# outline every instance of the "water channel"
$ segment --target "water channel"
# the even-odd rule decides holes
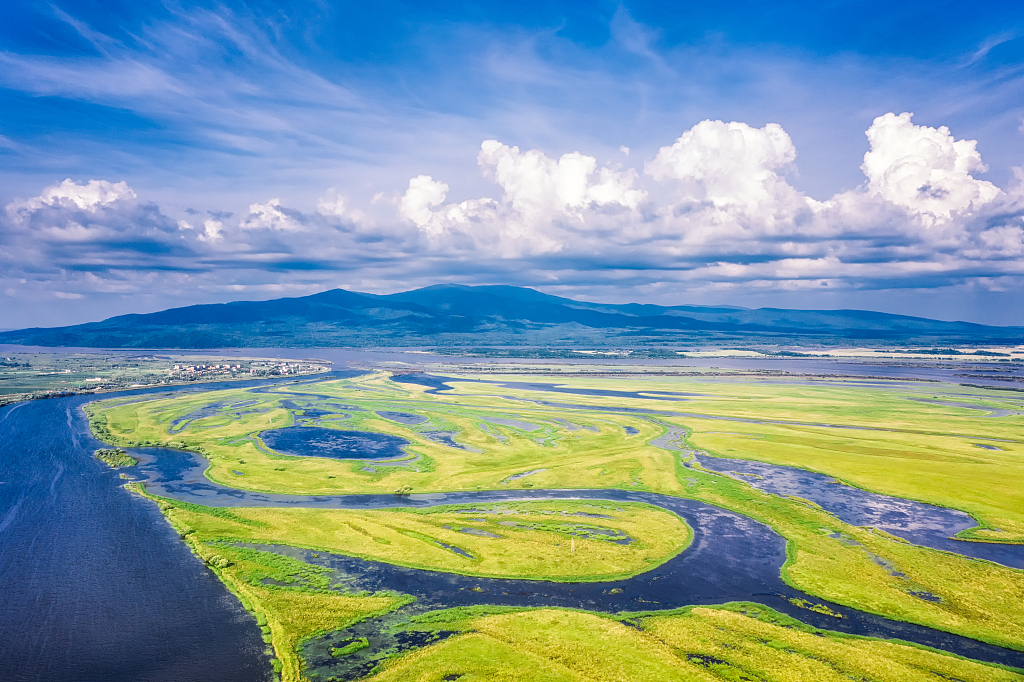
[[[12,680],[256,681],[270,679],[268,657],[255,622],[164,522],[155,506],[121,489],[122,480],[90,455],[101,443],[92,438],[80,406],[92,396],[26,402],[0,409],[0,637],[0,665]],[[353,590],[394,590],[417,598],[408,613],[469,604],[572,607],[607,612],[663,609],[736,600],[757,601],[824,629],[913,641],[982,660],[1024,667],[1024,654],[927,628],[884,619],[816,599],[786,586],[778,575],[785,558],[785,541],[771,529],[745,517],[701,502],[641,492],[613,490],[529,490],[407,495],[300,496],[254,493],[215,484],[204,476],[206,462],[195,454],[162,448],[132,450],[143,461],[136,471],[154,494],[212,506],[295,506],[357,509],[567,499],[648,502],[680,514],[695,531],[690,548],[654,570],[629,580],[600,583],[567,583],[471,578],[454,574],[403,568],[383,563],[280,547],[271,549],[333,568]],[[346,633],[332,634],[308,644],[303,652],[312,668],[347,679],[360,675],[375,653],[394,642],[371,620]],[[354,633],[370,638],[372,646],[341,664],[327,654],[330,645]],[[912,532],[919,509],[901,509],[906,519],[890,518],[890,527]],[[802,609],[789,600],[801,599],[824,604],[841,618]],[[764,485],[788,486],[782,473],[768,471]],[[733,472],[758,463],[716,460]],[[197,389],[184,387],[143,392],[165,393]],[[204,385],[200,391],[243,384]]]

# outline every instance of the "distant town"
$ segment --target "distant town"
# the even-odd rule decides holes
[[[0,357],[0,406],[25,400],[153,386],[280,376],[297,376],[321,373],[330,370],[332,363],[322,360],[283,360],[262,358],[233,358],[227,363],[218,357],[176,354],[133,354],[119,352],[110,354],[70,353],[18,353]]]

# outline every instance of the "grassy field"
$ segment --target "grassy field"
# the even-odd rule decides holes
[[[394,610],[409,602],[409,598],[394,594],[348,594],[331,588],[325,569],[272,553],[236,547],[228,543],[205,543],[188,523],[190,516],[165,501],[146,495],[158,503],[172,525],[193,550],[240,600],[245,608],[253,613],[264,634],[264,641],[272,646],[274,671],[286,682],[302,680],[304,665],[298,653],[300,643],[312,637],[344,628],[356,622]],[[137,493],[146,494],[141,487],[129,483]]]
[[[168,444],[204,453],[212,463],[207,475],[216,482],[255,491],[316,494],[553,488],[611,488],[643,490],[704,500],[766,523],[790,541],[783,579],[805,592],[846,606],[1024,650],[1024,572],[912,545],[873,529],[850,526],[808,502],[761,493],[740,481],[682,465],[674,452],[648,444],[674,424],[689,430],[688,444],[711,454],[808,468],[873,491],[965,510],[983,525],[968,538],[1024,542],[1024,474],[1023,401],[1007,393],[937,384],[856,385],[851,383],[646,377],[642,379],[558,378],[566,386],[641,394],[596,396],[524,390],[475,381],[452,381],[455,390],[429,395],[422,386],[393,383],[385,372],[258,393],[239,389],[131,402],[116,399],[88,406],[94,431],[113,446]],[[688,544],[691,535],[679,519],[664,512],[618,504],[612,519],[572,519],[570,503],[516,504],[504,514],[468,516],[449,509],[358,512],[332,510],[239,508],[226,512],[167,501],[165,511],[205,553],[220,537],[272,542],[474,575],[592,581],[636,574],[669,558]],[[514,613],[477,620],[471,632],[405,656],[393,665],[425,667],[387,668],[379,679],[434,679],[445,651],[460,651],[477,665],[464,679],[515,679],[527,661],[552,679],[645,679],[641,677],[594,677],[552,654],[559,647],[578,647],[601,632],[625,648],[636,637],[656,638],[659,658],[635,665],[657,671],[662,663],[688,679],[831,679],[823,670],[875,679],[912,679],[929,665],[957,679],[1015,679],[991,668],[912,648],[866,640],[831,639],[786,628],[786,637],[812,637],[796,642],[755,632],[781,626],[730,611],[694,609],[683,614],[644,617],[641,631],[592,615],[553,611],[564,623],[549,630],[549,654],[486,634],[482,625],[529,631],[536,616]],[[394,434],[410,441],[403,460],[389,462],[286,456],[269,451],[257,437],[261,431],[299,424]],[[301,638],[332,628],[325,624],[311,630],[282,628],[273,642],[286,669]],[[635,542],[622,546],[587,535],[581,524],[627,534]],[[867,665],[888,657],[911,672],[882,676]],[[418,415],[423,424],[404,424],[376,413],[386,410]],[[683,413],[653,417],[613,410],[636,408]],[[803,660],[800,677],[777,677],[794,664],[787,656]],[[657,391],[695,394],[680,400],[658,400]],[[437,432],[449,433],[461,449],[436,441]],[[271,589],[241,580],[235,591]],[[921,400],[971,404],[987,409],[970,409]],[[690,650],[704,636],[711,648]],[[460,532],[469,527],[501,538]],[[712,626],[734,640],[708,635]],[[499,517],[522,526],[497,525]],[[705,661],[679,656],[683,649]]]
[[[791,682],[843,682],[866,679],[875,682],[922,682],[940,679],[985,682],[1024,680],[1017,672],[906,645],[816,630],[758,604],[735,603],[719,607],[695,607],[665,614],[622,614],[610,617],[575,611],[548,609],[488,613],[486,608],[434,612],[414,620],[409,629],[437,629],[464,633],[427,648],[391,659],[370,679],[374,682],[508,681],[551,682],[664,682],[676,681]]]
[[[656,507],[630,503],[601,504],[571,501],[442,507],[423,510],[365,510],[253,508],[216,509],[162,499],[162,508],[175,525],[195,534],[195,539],[203,544],[227,538],[254,543],[283,544],[338,553],[405,566],[479,576],[580,582],[623,579],[652,569],[685,549],[693,535],[680,517]],[[632,539],[628,545],[614,541]]]
[[[641,380],[578,378],[560,380],[571,387],[585,388],[699,393],[682,401],[643,399],[615,400],[619,405],[691,413],[685,417],[663,417],[667,421],[693,429],[692,443],[722,457],[744,458],[819,471],[872,491],[958,509],[972,514],[984,530],[966,532],[965,537],[1008,542],[1024,542],[1024,471],[1024,415],[986,416],[997,410],[1024,413],[1024,396],[968,387],[894,382],[891,386],[864,386],[845,382],[713,379],[693,380],[670,377],[646,377]],[[520,393],[533,399],[606,407],[609,399],[538,392]],[[458,395],[467,397],[494,391],[490,385],[458,382]],[[928,403],[921,400],[974,404],[992,411]]]

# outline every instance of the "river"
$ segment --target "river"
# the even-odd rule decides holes
[[[25,402],[0,409],[0,668],[13,680],[198,681],[254,682],[270,679],[269,657],[256,623],[165,523],[154,505],[124,490],[119,475],[91,457],[100,443],[91,437],[81,405],[93,395]],[[505,491],[427,495],[291,496],[250,493],[215,485],[203,476],[205,462],[193,454],[151,447],[138,451],[145,459],[139,469],[155,494],[212,505],[307,506],[363,508],[542,499],[634,500],[660,505],[681,515],[695,530],[693,546],[657,569],[624,582],[571,584],[472,578],[335,556],[282,549],[308,561],[324,563],[352,578],[360,589],[392,589],[416,596],[419,609],[481,603],[576,607],[600,611],[638,610],[742,599],[757,600],[818,627],[916,641],[984,660],[1024,667],[1024,654],[921,627],[887,620],[824,602],[789,588],[778,577],[785,554],[785,541],[767,527],[739,515],[703,503],[647,493],[603,490]],[[824,604],[846,617],[839,619],[796,607],[787,599],[797,597]],[[330,644],[330,636],[306,648],[311,665],[329,664],[316,652]],[[231,384],[176,388],[171,391],[210,390]]]

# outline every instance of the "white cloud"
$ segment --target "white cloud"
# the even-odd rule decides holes
[[[437,235],[444,231],[444,225],[433,213],[431,209],[442,204],[446,198],[449,187],[446,183],[435,181],[430,175],[419,175],[410,179],[408,187],[405,193],[399,201],[399,214],[405,219],[412,222],[419,228],[432,235]]]
[[[875,119],[867,134],[871,149],[865,156],[862,168],[868,180],[866,190],[922,216],[930,223],[951,218],[952,214],[980,208],[1000,195],[1001,191],[992,183],[974,178],[971,173],[987,171],[973,140],[955,140],[946,126],[934,128],[912,124],[912,113],[888,113]]]
[[[239,224],[240,228],[248,230],[266,229],[290,232],[302,230],[302,225],[290,214],[281,209],[279,198],[272,198],[265,204],[250,204],[249,213]],[[211,223],[216,221],[206,221],[206,233],[209,239],[215,239],[219,237],[220,223],[215,226],[211,235]]]
[[[95,179],[81,185],[68,180],[44,189],[38,197],[9,204],[0,219],[0,289],[44,290],[51,304],[56,291],[120,295],[173,289],[185,296],[201,285],[205,291],[309,291],[336,285],[388,290],[445,280],[553,286],[613,287],[625,290],[768,292],[971,286],[986,290],[1024,288],[1024,183],[1005,192],[972,176],[985,168],[972,140],[955,140],[948,130],[912,125],[909,115],[887,114],[871,125],[862,186],[818,203],[795,189],[785,179],[795,164],[796,150],[786,131],[773,123],[758,129],[739,122],[701,121],[647,160],[644,176],[623,165],[599,165],[594,157],[575,150],[557,157],[488,140],[481,143],[477,167],[501,192],[496,198],[448,199],[463,189],[426,174],[413,176],[404,191],[353,197],[352,187],[327,189],[308,213],[273,200],[251,204],[239,219],[222,212],[171,218],[150,202],[140,201],[128,185]]]
[[[679,194],[682,201],[711,205],[718,209],[738,210],[749,216],[765,217],[774,213],[779,203],[794,201],[798,195],[779,173],[787,170],[796,158],[796,150],[788,134],[777,124],[771,123],[758,130],[744,123],[704,120],[687,131],[670,146],[662,147],[654,160],[647,164],[646,172],[658,181],[677,181]]]
[[[578,152],[566,153],[556,161],[536,149],[521,153],[518,147],[510,147],[495,140],[487,140],[482,143],[477,159],[485,174],[496,181],[504,190],[504,201],[528,223],[545,223],[560,215],[582,218],[582,209],[592,206],[618,205],[634,210],[645,197],[645,192],[631,188],[637,178],[634,170],[620,171],[607,168],[596,169],[596,159]]]
[[[103,207],[109,206],[123,200],[135,200],[136,193],[124,182],[113,183],[105,180],[90,180],[81,186],[70,179],[66,179],[59,184],[46,187],[40,195],[24,202],[14,202],[7,207],[8,212],[23,212],[36,210],[45,207],[57,207],[76,208],[94,212]]]
[[[346,198],[341,194],[337,188],[331,187],[324,195],[319,198],[317,208],[318,212],[323,216],[342,217],[346,216],[347,203]]]
[[[522,151],[493,140],[485,140],[476,159],[485,176],[495,181],[503,190],[501,201],[485,197],[454,204],[445,204],[450,186],[425,175],[412,178],[406,191],[399,201],[399,214],[430,237],[459,233],[474,240],[477,247],[492,255],[507,257],[554,252],[562,249],[564,240],[559,234],[571,225],[571,229],[586,230],[593,220],[594,211],[635,211],[646,198],[646,192],[632,187],[638,176],[632,168],[625,171],[604,167],[598,169],[596,159],[577,152],[568,153],[555,160],[536,150]]]
[[[201,241],[208,242],[218,241],[222,239],[223,223],[217,220],[211,219],[206,219],[204,222],[204,233],[197,238]]]

